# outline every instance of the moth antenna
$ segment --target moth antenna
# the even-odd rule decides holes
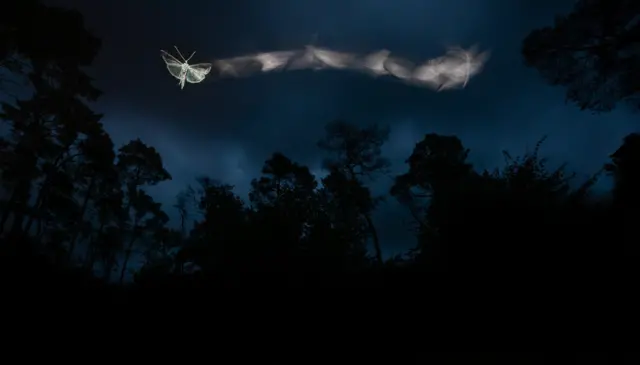
[[[174,47],[176,50],[178,54],[183,60],[183,61],[187,62],[186,61],[183,56],[180,52],[178,48],[176,47],[178,46],[174,46]]]
[[[194,51],[189,57],[189,58],[184,61],[187,62],[193,57],[193,55],[197,52]]]

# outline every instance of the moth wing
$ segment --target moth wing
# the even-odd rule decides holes
[[[183,63],[178,60],[167,52],[165,51],[161,51],[161,55],[163,59],[166,64],[168,70],[172,76],[179,79],[183,77],[183,73],[182,68]]]
[[[212,65],[209,63],[201,63],[199,64],[189,65],[186,75],[186,80],[191,83],[199,83],[203,81],[207,75],[211,71]]]
[[[169,53],[163,50],[161,50],[161,55],[163,59],[166,63],[175,63],[180,64],[184,63],[173,56]]]
[[[189,68],[193,70],[197,71],[205,75],[206,76],[210,72],[212,68],[212,64],[210,63],[198,63],[200,64],[189,65]]]
[[[207,75],[197,70],[189,69],[186,74],[186,80],[190,83],[198,83],[202,82],[205,78],[206,76]]]

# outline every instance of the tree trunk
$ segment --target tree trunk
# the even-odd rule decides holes
[[[364,216],[366,220],[370,230],[373,240],[376,259],[378,265],[382,266],[383,262],[380,244],[379,239],[376,228],[375,227],[372,221],[372,220],[368,214],[365,214]]]
[[[137,184],[131,184],[128,188],[128,200],[127,205],[125,209],[125,213],[127,217],[127,221],[130,219],[131,215],[132,200],[138,198],[133,194],[137,194]],[[121,285],[123,283],[124,275],[135,239],[135,232],[131,232],[133,236],[125,252],[125,257],[121,271],[119,281]],[[124,239],[124,235],[126,223],[126,221],[121,224],[120,230],[120,235],[121,239]],[[136,218],[132,226],[134,230],[138,223]],[[136,181],[138,177],[138,171],[136,174]]]
[[[79,223],[81,226],[84,222],[84,218],[88,204],[90,199],[94,184],[95,179],[91,177],[91,181],[87,189],[87,191],[82,204],[79,219]],[[81,229],[81,228],[76,230],[70,243],[68,255],[70,260],[71,259],[75,246],[78,237]]]
[[[12,227],[10,231],[12,235],[18,234],[23,232],[22,227],[24,221],[24,217],[26,213],[26,208],[28,205],[29,195],[30,197],[31,180],[22,180],[25,182],[19,185],[16,190],[17,190],[16,198],[14,201],[15,205],[14,206],[14,218],[12,223]]]
[[[368,212],[363,215],[369,227],[370,232],[373,240],[376,260],[377,264],[381,266],[383,265],[383,261],[379,239],[376,229]],[[359,182],[357,175],[353,167],[347,165],[347,170],[350,176],[348,176],[350,180]]]
[[[41,238],[43,226],[41,218],[38,222],[37,227],[36,235],[38,238],[39,239]]]
[[[87,247],[87,251],[85,257],[85,267],[89,268],[93,268],[94,266],[94,260],[95,256],[93,251],[94,239],[94,235],[92,234],[91,233]],[[99,227],[97,231],[97,235],[99,236],[101,235],[104,228],[105,223],[101,222]]]
[[[181,232],[181,238],[187,237],[186,236],[186,214],[185,212],[181,210],[180,212],[180,216],[181,222],[180,220]]]
[[[125,256],[123,262],[119,280],[120,285],[122,285],[124,280],[124,276],[132,251],[133,245],[135,241],[135,237],[133,238],[132,238],[126,250],[125,251]]]
[[[45,174],[45,178],[39,191],[35,202],[33,207],[33,211],[30,215],[29,219],[24,229],[24,232],[28,233],[30,229],[35,218],[35,212],[38,212],[44,204],[43,203],[47,197],[48,193],[50,189],[50,185],[51,179],[50,180],[51,173],[43,171]],[[51,169],[55,169],[59,168],[62,164],[66,162],[63,158],[69,149],[72,144],[68,144],[58,155],[54,161],[52,165]]]
[[[47,185],[47,181],[46,179],[43,183],[43,187],[39,190],[38,195],[34,204],[32,210],[31,214],[29,214],[29,218],[24,228],[24,232],[28,233],[36,216],[40,209],[43,204],[42,203],[44,199],[44,188],[46,183]]]
[[[104,280],[107,282],[109,282],[111,277],[113,266],[114,268],[114,261],[115,261],[111,255],[106,261],[105,263],[105,267]]]
[[[6,225],[6,224],[15,204],[15,196],[16,188],[14,188],[7,202],[7,204],[0,220],[0,234],[2,234]]]
[[[3,230],[10,214],[13,213],[14,217],[10,231],[12,235],[21,231],[25,212],[31,192],[31,186],[35,175],[34,171],[37,171],[37,156],[30,154],[25,154],[25,151],[33,151],[26,146],[21,144],[25,142],[20,142],[15,148],[16,153],[21,162],[19,163],[25,167],[23,171],[21,167],[21,172],[12,192],[8,206],[3,215],[0,227]]]

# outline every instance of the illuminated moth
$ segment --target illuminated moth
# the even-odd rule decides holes
[[[212,63],[202,63],[190,65],[188,63],[195,53],[194,51],[189,58],[185,59],[180,52],[177,47],[174,47],[183,61],[182,62],[164,50],[161,50],[161,55],[171,75],[178,79],[181,89],[184,88],[185,82],[194,83],[198,83],[202,82],[212,69]]]

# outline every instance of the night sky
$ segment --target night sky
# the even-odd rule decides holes
[[[518,155],[530,150],[543,135],[549,136],[541,152],[554,163],[569,162],[569,168],[583,177],[597,171],[628,133],[637,130],[638,116],[620,109],[612,113],[595,116],[564,103],[564,89],[547,86],[535,70],[525,68],[520,51],[522,40],[532,29],[551,24],[555,15],[571,11],[573,0],[533,0],[515,1],[493,0],[226,0],[163,0],[58,0],[45,3],[78,9],[84,15],[87,28],[103,40],[103,48],[89,73],[95,77],[97,86],[105,93],[94,109],[105,114],[104,125],[118,147],[136,137],[158,149],[173,179],[149,190],[171,217],[178,217],[172,207],[176,193],[204,174],[236,186],[235,192],[246,199],[250,180],[259,175],[263,162],[276,150],[307,166],[319,177],[323,155],[316,145],[326,123],[339,118],[360,125],[378,123],[391,126],[391,137],[383,152],[392,161],[393,175],[406,171],[404,161],[425,133],[456,134],[471,151],[470,158],[477,169],[492,169],[503,165],[502,149]],[[171,50],[174,44],[186,53],[197,51],[192,62],[206,62],[258,52],[297,49],[309,43],[317,33],[317,46],[363,54],[385,48],[397,55],[418,61],[443,55],[447,46],[469,47],[475,44],[492,54],[482,73],[472,78],[466,89],[440,92],[406,85],[390,78],[375,78],[349,71],[296,71],[259,75],[250,78],[213,80],[179,89],[160,56],[160,49]],[[402,252],[414,244],[406,212],[390,197],[375,214],[386,254]],[[384,175],[371,187],[379,194],[387,193],[392,179]]]

